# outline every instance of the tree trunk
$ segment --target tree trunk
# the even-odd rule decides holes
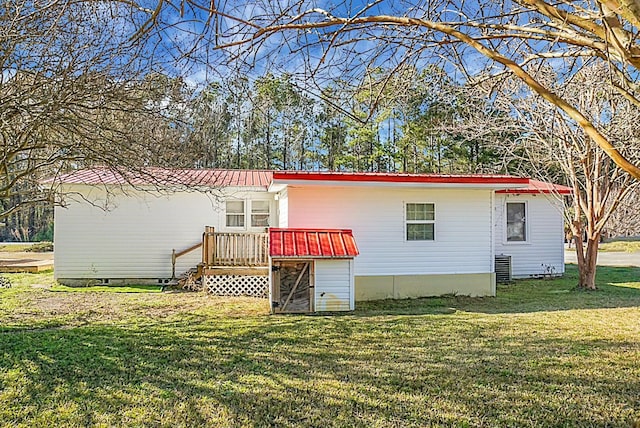
[[[270,118],[271,117],[267,116],[266,140],[265,155],[266,160],[265,164],[265,168],[268,170],[271,169],[272,160],[271,157],[271,137]]]
[[[584,248],[581,236],[574,236],[578,264],[579,276],[579,280],[578,287],[587,290],[596,290],[596,285],[595,281],[596,277],[596,272],[599,236],[600,235],[587,239],[586,248]]]

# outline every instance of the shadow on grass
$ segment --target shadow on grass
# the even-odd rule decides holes
[[[157,323],[145,326],[115,326],[93,325],[66,330],[26,331],[0,334],[0,395],[8,405],[0,409],[0,422],[31,425],[76,425],[231,426],[418,426],[433,424],[461,426],[524,426],[534,419],[537,426],[623,426],[630,423],[640,387],[638,376],[621,377],[618,373],[631,373],[633,362],[617,361],[624,366],[612,371],[596,356],[638,351],[635,342],[538,337],[503,331],[502,325],[451,324],[447,318],[415,320],[382,319],[376,322],[359,319],[303,317],[258,317],[242,320],[212,320],[204,316],[192,316],[188,322]]]
[[[355,315],[360,316],[383,315],[381,314],[397,315],[454,314],[458,311],[488,313],[521,313],[583,309],[640,307],[640,267],[598,267],[597,282],[598,291],[586,291],[577,289],[578,274],[576,265],[567,265],[566,273],[562,278],[517,280],[508,285],[498,284],[496,297],[474,298],[463,296],[453,296],[397,300],[388,300],[368,302],[358,302]]]

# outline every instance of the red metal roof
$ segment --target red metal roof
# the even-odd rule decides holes
[[[104,167],[100,167],[75,171],[50,180],[48,182],[57,182],[69,184],[107,185],[112,184],[119,185],[123,184],[140,185],[158,184],[165,185],[173,185],[219,187],[227,186],[250,187],[266,187],[272,182],[272,172],[264,170],[234,170],[212,169],[180,169],[158,168],[146,168],[140,171],[132,172],[124,171],[117,171]]]
[[[525,188],[500,190],[495,193],[508,194],[541,194],[539,193],[548,194],[555,193],[563,195],[568,195],[572,193],[572,188],[565,186],[541,181],[532,179],[528,179],[528,186]]]
[[[77,170],[77,171],[44,181],[44,183],[56,182],[70,184],[107,185],[162,185],[220,187],[261,187],[266,188],[275,180],[331,181],[352,182],[424,183],[471,184],[503,184],[526,187],[502,190],[498,193],[550,193],[571,194],[571,188],[535,180],[505,175],[463,175],[351,172],[309,171],[230,170],[226,169],[190,169],[146,168],[137,172],[118,171],[105,167]]]
[[[503,184],[526,185],[530,179],[506,175],[490,175],[470,174],[462,175],[440,174],[419,174],[395,173],[351,172],[310,171],[273,171],[273,180],[333,181],[350,182],[380,182],[403,183],[446,183],[469,184]]]
[[[347,229],[340,230],[334,229],[314,229],[269,228],[270,257],[289,258],[349,258],[357,256],[359,253],[351,230]]]

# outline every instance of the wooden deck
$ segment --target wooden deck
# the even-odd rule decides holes
[[[269,249],[267,233],[244,233],[216,232],[214,227],[206,226],[200,242],[178,251],[174,248],[171,253],[172,269],[172,281],[183,288],[192,291],[206,290],[210,293],[218,295],[248,295],[258,297],[264,297],[268,296],[269,272]],[[201,263],[176,277],[176,262],[178,258],[197,250],[201,251]]]
[[[176,265],[177,259],[196,250],[200,250],[202,255],[201,262],[191,273],[198,279],[203,275],[251,275],[268,276],[269,246],[267,233],[242,233],[216,232],[214,228],[207,226],[202,236],[202,241],[179,251],[173,249],[171,254],[172,272],[172,279],[176,279]]]

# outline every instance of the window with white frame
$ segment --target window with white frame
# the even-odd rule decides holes
[[[435,204],[431,203],[406,203],[406,238],[408,241],[433,240],[435,239]]]
[[[241,200],[227,200],[226,203],[226,226],[229,227],[243,228],[245,225],[245,201]]]
[[[507,242],[524,242],[527,240],[526,207],[526,202],[510,202],[506,204],[506,232]]]
[[[270,202],[263,200],[255,200],[251,202],[251,227],[269,227],[270,209]]]

